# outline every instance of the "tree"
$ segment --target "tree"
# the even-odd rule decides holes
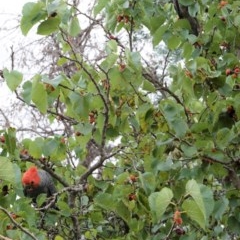
[[[38,72],[29,80],[24,78],[20,70],[4,68],[3,77],[7,85],[25,106],[39,112],[54,130],[43,135],[16,137],[16,129],[11,127],[2,130],[0,173],[2,192],[0,197],[1,207],[1,235],[13,239],[179,239],[237,239],[239,235],[239,191],[240,187],[239,170],[239,120],[240,115],[239,94],[240,73],[239,52],[239,19],[238,10],[240,5],[238,1],[183,0],[169,1],[134,0],[94,1],[92,12],[83,12],[77,1],[70,3],[62,1],[40,1],[24,4],[20,26],[23,34],[27,35],[31,28],[36,27],[37,33],[52,41],[52,65],[43,72]],[[51,209],[51,204],[41,207],[47,197],[42,195],[37,198],[37,207],[29,207],[32,201],[22,195],[21,172],[33,164],[46,171],[53,177],[58,191],[53,197],[59,210]],[[104,47],[95,44],[93,36],[95,29],[100,43],[104,42]],[[83,16],[89,21],[85,26],[81,20]],[[166,51],[158,50],[163,44]],[[179,61],[171,61],[175,55]],[[162,57],[153,54],[162,53]]]

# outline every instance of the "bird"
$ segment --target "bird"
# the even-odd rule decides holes
[[[44,170],[40,169],[39,170],[36,166],[32,166],[23,174],[22,179],[23,190],[24,196],[28,197],[32,199],[33,203],[37,203],[36,202],[37,197],[41,194],[46,194],[47,198],[49,198],[54,195],[57,191],[52,178],[50,174]]]

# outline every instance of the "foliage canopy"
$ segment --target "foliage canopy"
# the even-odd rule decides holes
[[[39,35],[54,38],[59,50],[56,63],[57,71],[50,75],[37,73],[30,79],[26,79],[19,69],[3,69],[3,76],[7,85],[26,106],[36,109],[53,125],[60,122],[64,128],[63,132],[42,137],[17,139],[15,128],[3,129],[1,138],[0,175],[2,190],[0,211],[1,234],[12,239],[132,239],[152,240],[163,239],[237,239],[240,235],[240,187],[239,168],[240,98],[239,28],[240,24],[239,10],[240,1],[184,0],[137,0],[96,0],[91,13],[82,13],[80,5],[62,0],[39,1],[24,4],[20,26],[24,36],[34,27]],[[57,200],[58,211],[46,208],[42,211],[30,206],[31,200],[23,197],[20,173],[33,164],[44,169],[52,175],[58,189]],[[87,29],[93,31],[90,26],[99,26],[99,40],[105,39],[104,53],[100,60],[93,60],[82,53],[77,40],[85,34]],[[87,16],[90,24],[86,29],[80,19],[81,15]],[[154,60],[147,54],[152,48],[158,56]],[[39,207],[44,201],[46,196],[38,196]],[[168,53],[158,49],[163,43]],[[148,48],[139,48],[146,41]],[[177,56],[180,62],[171,61]],[[89,49],[88,56],[94,54]]]

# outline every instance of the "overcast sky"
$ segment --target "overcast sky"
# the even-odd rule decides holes
[[[26,3],[32,0],[0,0],[0,44],[1,48],[0,61],[0,71],[4,68],[11,68],[11,45],[13,48],[17,48],[18,44],[22,41],[23,37],[21,35],[19,28],[17,28],[18,24],[18,20],[20,17],[22,6]],[[0,108],[8,105],[9,101],[8,101],[10,92],[4,85],[0,84],[1,89],[0,92]]]
[[[26,2],[30,2],[32,0],[7,0],[3,1],[0,1],[0,6],[1,12],[4,12],[5,11],[9,13],[15,12],[19,12],[17,11],[21,10],[21,6],[23,6]]]
[[[17,43],[16,42],[20,40],[19,33],[19,29],[16,28],[18,24],[17,19],[19,19],[23,5],[32,0],[0,0],[0,42],[1,46],[0,65],[0,69],[4,68],[5,67],[9,67],[10,62],[11,46],[15,47],[13,46]]]

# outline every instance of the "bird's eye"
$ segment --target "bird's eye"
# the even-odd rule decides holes
[[[34,181],[31,181],[31,185],[35,184],[34,183]]]

